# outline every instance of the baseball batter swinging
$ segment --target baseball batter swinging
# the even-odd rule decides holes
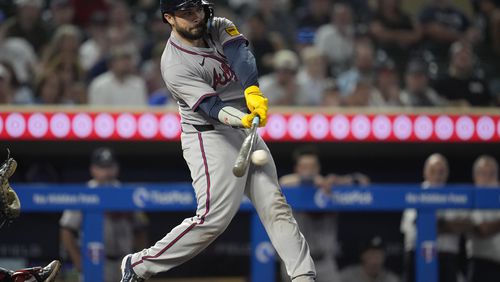
[[[231,21],[213,16],[212,6],[204,0],[159,0],[163,21],[171,25],[172,32],[161,59],[161,72],[167,87],[177,101],[181,117],[182,127],[181,139],[184,158],[189,166],[198,204],[195,216],[186,219],[152,247],[124,257],[122,263],[122,282],[144,281],[154,274],[166,271],[194,257],[216,239],[227,227],[238,210],[244,193],[251,200],[277,252],[285,263],[288,274],[294,282],[315,280],[315,268],[309,252],[309,248],[295,221],[278,184],[276,169],[272,161],[260,167],[250,166],[248,172],[244,177],[238,178],[232,174],[232,166],[252,121],[257,114],[260,118],[260,126],[265,126],[268,107],[267,100],[260,91],[257,82],[258,75],[254,58],[247,46],[248,42]],[[254,148],[270,152],[260,136]]]

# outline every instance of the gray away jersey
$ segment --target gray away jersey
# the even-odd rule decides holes
[[[178,104],[182,122],[193,124],[203,124],[214,123],[213,119],[199,111],[195,111],[200,103],[204,98],[216,95],[227,104],[243,111],[247,111],[242,88],[234,72],[229,66],[223,52],[223,46],[229,42],[236,40],[247,40],[238,31],[232,22],[224,18],[215,17],[205,39],[209,46],[208,48],[200,48],[187,46],[172,34],[167,43],[161,58],[161,73],[168,89],[176,100]]]

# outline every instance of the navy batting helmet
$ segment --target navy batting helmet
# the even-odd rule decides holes
[[[207,21],[213,17],[213,5],[208,2],[209,1],[203,0],[160,0],[160,9],[162,16],[163,21],[166,22],[166,21],[163,15],[166,13],[172,13],[179,10],[184,10],[189,8],[202,6],[205,11]]]

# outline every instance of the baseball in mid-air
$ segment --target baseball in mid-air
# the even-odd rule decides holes
[[[264,150],[256,150],[252,153],[251,157],[252,163],[256,165],[261,166],[267,163],[268,161],[268,153]]]

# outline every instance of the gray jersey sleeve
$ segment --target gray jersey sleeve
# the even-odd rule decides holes
[[[188,105],[191,110],[195,111],[200,103],[204,98],[217,95],[216,91],[209,85],[209,79],[201,72],[196,69],[189,69],[189,66],[179,64],[168,67],[163,74],[167,87],[174,96]]]
[[[245,40],[246,42],[246,39],[238,30],[234,23],[233,23],[229,20],[225,18],[214,17],[213,24],[215,31],[216,36],[218,37],[217,40],[223,46],[232,41],[237,40]]]

